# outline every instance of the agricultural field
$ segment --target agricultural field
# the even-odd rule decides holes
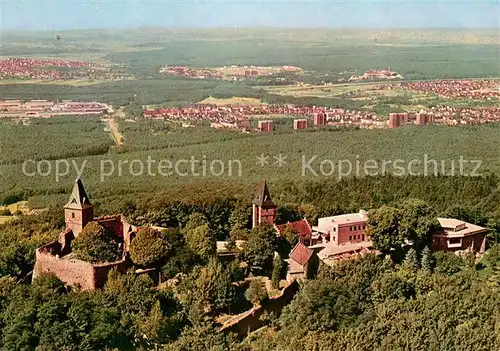
[[[369,97],[370,95],[391,96],[403,95],[405,89],[400,89],[384,90],[379,88],[382,86],[392,84],[390,83],[347,83],[345,84],[299,85],[271,86],[265,87],[266,91],[272,94],[293,96],[296,97],[319,97],[323,98],[336,97],[346,94],[350,94],[357,95],[356,98],[361,99],[364,97]]]

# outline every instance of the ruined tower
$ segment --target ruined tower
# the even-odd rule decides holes
[[[275,220],[276,214],[276,206],[272,200],[265,180],[262,180],[256,193],[255,197],[252,202],[252,227],[255,227],[262,223],[267,223],[273,225]]]
[[[74,237],[77,237],[87,223],[93,220],[93,207],[86,192],[81,180],[77,178],[68,202],[64,207],[66,228],[72,230]]]

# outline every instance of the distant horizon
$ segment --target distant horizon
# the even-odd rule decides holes
[[[67,0],[60,2],[53,0],[3,0],[0,10],[3,31],[22,30],[64,31],[71,30],[161,28],[184,29],[251,28],[342,29],[425,29],[456,28],[475,29],[498,28],[500,19],[500,5],[497,0],[423,0],[419,2],[371,0],[356,0],[348,1],[332,0],[328,2],[321,0],[273,0],[269,1],[257,0],[193,0],[182,1],[174,0]]]
[[[230,27],[175,27],[149,26],[127,27],[95,27],[72,29],[30,29],[22,28],[18,29],[14,28],[10,29],[3,29],[3,32],[60,32],[99,31],[128,30],[184,30],[245,30],[272,29],[295,30],[315,30],[319,31],[323,30],[327,31],[355,31],[353,30],[365,31],[418,30],[434,30],[438,31],[445,30],[463,31],[472,30],[499,30],[499,27],[416,27],[305,27],[277,26],[268,25],[266,26],[252,26]]]

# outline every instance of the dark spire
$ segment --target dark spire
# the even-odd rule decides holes
[[[275,208],[276,206],[272,200],[265,180],[262,180],[259,185],[259,187],[252,202],[254,204],[260,207],[267,208]]]
[[[87,194],[82,182],[81,179],[77,179],[74,186],[68,202],[65,206],[65,208],[77,209],[81,209],[89,207],[92,207],[92,205]]]

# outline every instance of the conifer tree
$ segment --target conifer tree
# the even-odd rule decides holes
[[[274,259],[273,266],[272,276],[271,280],[273,288],[278,289],[283,265],[280,255],[276,255]]]
[[[416,250],[412,248],[411,248],[406,255],[403,264],[404,267],[412,271],[415,271],[419,269],[419,264]]]
[[[434,267],[434,258],[431,251],[427,245],[422,251],[421,262],[421,269],[427,273],[431,273]]]

